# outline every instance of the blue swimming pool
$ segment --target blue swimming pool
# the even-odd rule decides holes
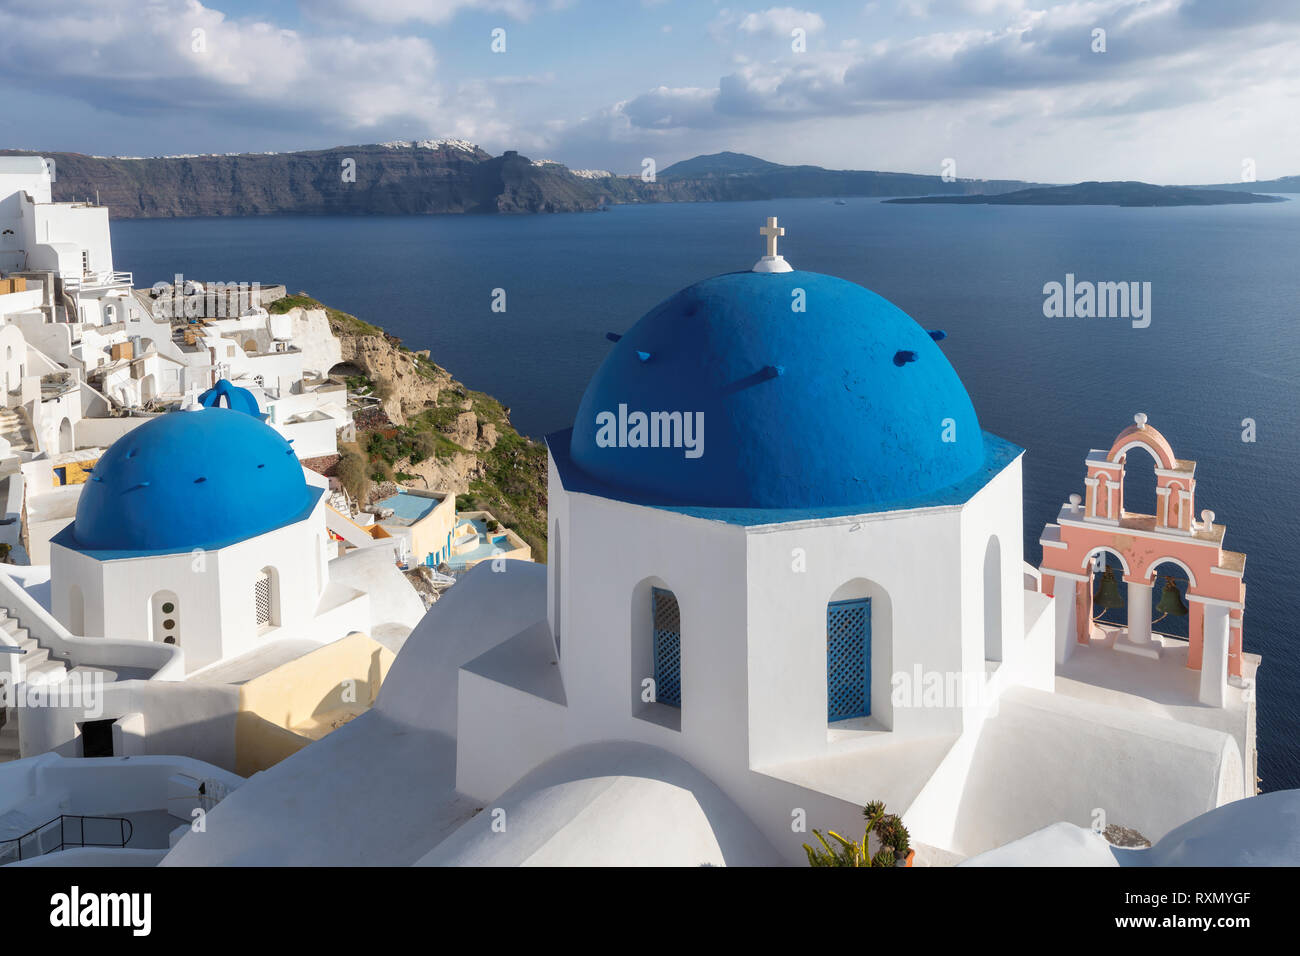
[[[438,499],[400,492],[377,503],[379,507],[391,509],[394,513],[394,517],[413,523],[423,518],[441,503]]]

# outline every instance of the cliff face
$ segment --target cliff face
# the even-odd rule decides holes
[[[664,169],[653,183],[636,176],[580,176],[558,163],[535,163],[511,150],[497,157],[465,144],[426,144],[393,146],[365,145],[295,153],[126,159],[104,158],[71,153],[42,153],[56,161],[55,201],[98,199],[117,218],[286,215],[384,215],[454,213],[522,213],[587,211],[612,203],[758,200],[783,197],[884,196],[1001,192],[1030,185],[1020,182],[958,180],[946,183],[938,176],[823,169],[815,166],[784,166],[737,154],[700,157]],[[0,155],[32,155],[2,149]]]
[[[276,301],[268,308],[296,317],[326,317],[341,349],[333,374],[345,376],[352,391],[377,399],[376,407],[357,414],[357,446],[340,449],[345,455],[363,457],[373,493],[381,496],[390,483],[457,494],[462,510],[487,509],[531,544],[535,561],[546,560],[547,464],[545,446],[519,434],[510,422],[508,410],[491,396],[471,390],[430,359],[427,351],[413,352],[378,327],[322,305],[301,292]]]
[[[44,153],[57,164],[52,197],[57,201],[97,199],[117,218],[144,218],[278,215],[373,215],[576,211],[596,208],[603,196],[560,165],[536,165],[512,152],[496,158],[480,149],[454,146],[392,148],[372,145],[285,154],[128,159],[101,158],[69,153]]]
[[[67,153],[46,154],[56,161],[55,200],[98,198],[118,218],[295,214],[390,214],[495,211],[497,198],[491,179],[479,169],[493,158],[483,151],[457,148],[387,148],[380,146],[360,146],[284,154],[135,159],[99,158]],[[356,181],[350,181],[354,163]]]

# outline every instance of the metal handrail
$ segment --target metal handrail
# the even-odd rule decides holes
[[[16,846],[18,861],[24,860],[23,842],[58,823],[60,840],[57,846],[38,852],[34,856],[40,856],[70,848],[99,847],[124,848],[133,837],[134,827],[129,819],[122,817],[59,814],[59,816],[48,821],[17,837],[0,841],[0,860],[5,860],[11,843]],[[87,842],[85,838],[85,824],[86,820],[116,822],[119,826],[120,842]],[[68,836],[67,821],[76,821],[79,828],[80,840],[70,840]]]

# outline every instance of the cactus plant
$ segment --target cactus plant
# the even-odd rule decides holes
[[[869,867],[896,866],[907,857],[910,846],[909,834],[897,815],[886,813],[884,802],[872,801],[862,809],[866,824],[862,842],[850,840],[833,831],[827,831],[827,836],[835,841],[834,845],[817,829],[812,830],[821,847],[803,844],[810,867],[832,867],[836,866]],[[874,832],[881,846],[873,857],[868,847],[870,837]]]

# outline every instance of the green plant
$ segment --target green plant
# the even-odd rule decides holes
[[[828,831],[828,835],[839,845],[832,845],[819,830],[813,829],[813,834],[821,844],[821,848],[816,848],[808,844],[803,845],[807,855],[810,867],[851,867],[870,866],[874,863],[866,856],[862,844],[845,838],[833,831]]]
[[[896,855],[905,859],[911,851],[909,834],[904,829],[900,842],[895,844]]]
[[[367,459],[359,452],[345,450],[335,468],[335,473],[345,490],[357,501],[363,501],[369,489],[370,483],[368,472],[369,466]]]
[[[896,865],[896,857],[893,847],[882,847],[873,859],[871,865],[877,867],[892,867]]]
[[[876,834],[880,839],[880,844],[893,849],[894,854],[899,858],[905,858],[910,848],[910,841],[907,837],[907,828],[902,824],[902,820],[890,813],[880,818],[880,822],[876,824]]]
[[[909,836],[899,817],[885,812],[885,804],[880,801],[872,801],[862,809],[866,824],[862,842],[850,840],[833,831],[826,832],[836,843],[831,843],[816,828],[812,832],[822,846],[803,845],[810,865],[816,867],[851,866],[856,867],[895,866],[898,859],[906,857],[910,845]],[[869,853],[869,842],[873,833],[880,844],[874,856]]]
[[[894,815],[890,814],[880,818],[876,824],[873,831],[884,846],[894,847],[899,839],[899,835],[902,829],[901,821]]]
[[[439,448],[439,444],[437,436],[427,431],[416,431],[411,439],[409,459],[413,464],[417,464],[427,458],[436,454]]]
[[[306,309],[323,309],[327,314],[331,328],[336,334],[371,335],[380,335],[384,332],[379,328],[342,311],[325,306],[305,292],[301,291],[271,302],[266,309],[272,314],[282,314],[297,306]]]

